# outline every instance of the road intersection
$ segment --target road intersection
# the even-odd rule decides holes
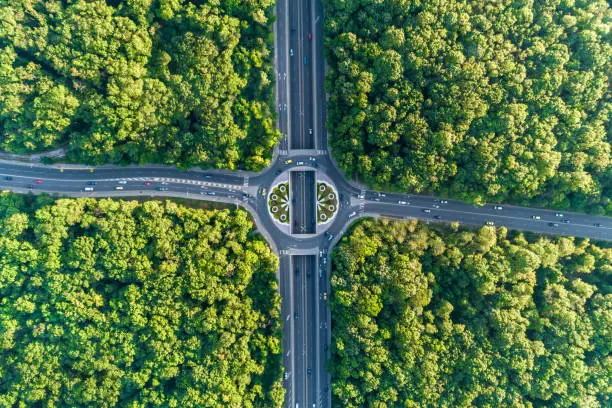
[[[322,30],[322,6],[320,0],[279,0],[276,5],[275,52],[278,118],[277,125],[284,137],[277,148],[271,166],[258,173],[222,171],[181,170],[168,166],[104,166],[92,167],[34,164],[0,159],[0,189],[21,192],[45,192],[77,197],[131,197],[138,196],[191,198],[235,204],[249,210],[259,230],[280,257],[279,276],[284,324],[283,357],[287,407],[327,407],[331,405],[330,378],[325,369],[331,338],[330,313],[326,303],[329,290],[329,253],[353,220],[366,216],[385,216],[400,219],[419,219],[428,222],[458,222],[466,225],[481,226],[488,223],[524,231],[591,238],[612,241],[612,218],[581,214],[505,205],[486,205],[480,207],[454,200],[442,200],[435,197],[371,191],[345,179],[329,155],[326,147],[324,73]],[[279,173],[288,171],[298,185],[290,200],[295,198],[290,215],[292,235],[278,229],[268,210],[267,195]],[[316,194],[311,185],[319,172],[334,184],[339,197],[339,207],[325,234],[316,234],[311,221],[316,215]],[[94,191],[84,191],[89,185]],[[284,164],[289,157],[293,162]],[[311,166],[305,173],[304,166]]]

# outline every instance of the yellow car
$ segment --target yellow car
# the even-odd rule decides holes
[[[283,162],[287,165],[292,163],[293,162],[292,159],[288,159]]]

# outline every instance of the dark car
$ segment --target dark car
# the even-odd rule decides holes
[[[35,187],[35,185],[33,184],[28,184],[27,188],[28,187],[30,189],[36,188]]]
[[[597,227],[602,227],[602,224],[600,223],[595,223],[594,226]]]
[[[97,184],[95,181],[90,181],[86,184],[93,186]]]
[[[4,179],[8,181],[13,180],[13,177],[9,176],[5,176]]]
[[[311,374],[312,372],[310,367],[308,367],[307,371],[307,375],[310,376],[311,376]]]
[[[282,173],[282,170],[278,169],[280,170],[275,171],[275,173],[273,174],[278,175]]]
[[[298,312],[295,312],[294,315],[294,317],[296,320],[299,319],[300,316]]]
[[[557,227],[560,225],[557,223],[551,223],[553,222],[549,223],[549,226],[553,227]]]
[[[295,271],[296,276],[299,276],[299,271],[300,273],[299,267],[297,267],[296,266]]]
[[[304,55],[303,60],[304,65],[306,65],[308,61],[307,56],[305,56]]]
[[[565,219],[564,218],[563,223],[568,224],[570,223],[570,220],[569,219]]]
[[[436,215],[432,218],[437,219],[439,219],[437,220],[441,219],[441,216],[440,215]]]

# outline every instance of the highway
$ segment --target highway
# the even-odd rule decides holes
[[[179,197],[229,203],[242,207],[250,213],[259,232],[265,237],[279,257],[279,289],[283,300],[281,310],[284,321],[283,358],[286,407],[327,407],[331,406],[330,375],[324,370],[331,339],[330,313],[327,304],[329,289],[330,252],[354,220],[367,216],[422,220],[426,222],[454,222],[479,227],[488,224],[531,232],[572,236],[612,241],[612,218],[501,204],[490,204],[480,207],[459,201],[423,195],[388,193],[373,191],[346,180],[329,155],[325,125],[325,104],[322,23],[322,6],[320,0],[279,0],[276,4],[275,43],[277,127],[284,136],[277,147],[272,164],[261,172],[206,170],[191,169],[185,172],[169,166],[103,166],[47,165],[0,159],[0,189],[24,193],[48,193],[74,197]],[[283,172],[290,172],[292,198],[290,220],[291,235],[282,231],[269,214],[265,194]],[[326,234],[317,233],[312,221],[316,214],[315,180],[323,176],[332,181],[339,195],[340,203],[336,217],[328,225]]]

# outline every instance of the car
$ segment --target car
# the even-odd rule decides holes
[[[331,241],[333,239],[333,235],[330,234],[328,237],[328,241]]]
[[[289,377],[289,374],[286,370],[284,374],[284,378],[286,381]]]
[[[374,200],[378,202],[382,201],[381,200],[379,197],[375,197]]]
[[[311,166],[317,168],[318,167],[318,163],[314,162],[313,163],[312,161]]]
[[[121,184],[127,184],[127,181],[125,180],[119,180],[118,183]]]
[[[440,208],[440,205],[435,204],[434,203],[433,208]]]
[[[305,56],[304,55],[303,60],[304,65],[306,65],[308,61],[307,56]]]
[[[356,215],[356,211],[353,211],[353,212],[349,214],[349,218],[350,218]]]
[[[312,33],[309,32],[308,35],[308,40],[312,40]]]
[[[89,181],[87,184],[91,186],[95,186],[97,183],[94,181]]]
[[[4,179],[8,181],[14,180],[13,179],[13,177],[9,176],[5,176]]]
[[[216,193],[212,191],[208,191],[207,190],[206,195],[213,196],[217,195],[216,194]]]
[[[311,161],[316,161],[316,157],[310,156],[309,159]]]
[[[555,213],[555,216],[558,217],[562,217],[565,215],[562,213]]]
[[[434,218],[435,219],[439,219],[437,220],[441,219],[441,216],[440,215],[434,215],[433,219]]]
[[[563,223],[568,224],[570,223],[570,220],[569,219],[565,219],[564,218]]]
[[[426,213],[431,213],[431,210],[429,209],[424,209],[423,212]]]
[[[262,197],[265,197],[266,196],[266,192],[267,192],[266,188],[263,188],[261,193]]]
[[[291,203],[295,205],[296,203],[296,199],[294,198],[293,197],[291,201],[293,202]]]
[[[492,226],[495,225],[493,221],[486,221],[486,225]]]
[[[85,186],[84,191],[90,191],[88,192],[94,191],[94,188],[92,187],[86,187]]]
[[[293,56],[294,54],[292,47],[290,50],[290,56]]]
[[[309,134],[312,135],[313,133],[313,129],[310,128],[309,130]]]
[[[295,164],[299,166],[305,165],[304,164],[304,162],[303,161],[299,161]]]
[[[550,224],[549,222],[549,226],[554,227],[558,227],[559,225],[560,224],[556,223],[551,222]]]
[[[329,236],[331,234],[327,231],[325,231],[324,234],[325,236]]]
[[[169,189],[166,187],[156,187],[156,190],[159,191],[166,191]]]
[[[205,179],[209,179],[213,177],[210,175],[206,175],[202,177]]]
[[[168,185],[168,182],[165,182],[165,181],[160,184],[164,185]]]
[[[37,184],[41,184],[44,182],[42,180],[38,179],[36,179],[35,182]]]
[[[297,268],[296,266],[295,271],[296,276],[300,276],[299,275],[300,270],[298,266]]]
[[[308,367],[307,370],[307,375],[310,376],[312,372],[310,367]]]
[[[325,265],[326,265],[327,258],[325,256],[322,260],[322,264]]]
[[[278,169],[280,170],[276,170],[274,174],[276,176],[282,173],[282,170]]]
[[[382,193],[378,193],[378,196],[381,197],[386,197],[386,194]]]
[[[440,200],[440,203],[443,204],[448,204],[448,200]]]
[[[409,204],[405,201],[400,201],[402,200],[398,201],[398,204],[403,205],[407,205]]]
[[[293,161],[290,159],[286,159],[284,163],[287,165],[292,163]]]
[[[597,227],[602,227],[602,224],[600,223],[595,223],[594,226]]]
[[[144,185],[147,186],[151,186],[152,184],[152,182],[148,181],[144,182]]]
[[[534,215],[533,214],[532,219],[536,220],[540,220],[541,218],[540,216]]]
[[[323,292],[323,300],[326,301],[327,301],[327,292]]]
[[[324,346],[324,352],[327,352],[328,350],[328,346],[326,343]]]
[[[294,317],[296,320],[299,319],[300,316],[298,312],[295,312],[294,315]]]
[[[340,201],[343,201],[344,196],[342,195],[344,194],[340,193],[339,196]]]
[[[501,206],[494,206],[494,209],[497,210],[501,210],[504,208]]]
[[[122,190],[125,188],[122,186],[115,186],[115,190]]]
[[[29,184],[26,186],[30,189],[36,188],[35,187],[35,185],[33,184]]]

